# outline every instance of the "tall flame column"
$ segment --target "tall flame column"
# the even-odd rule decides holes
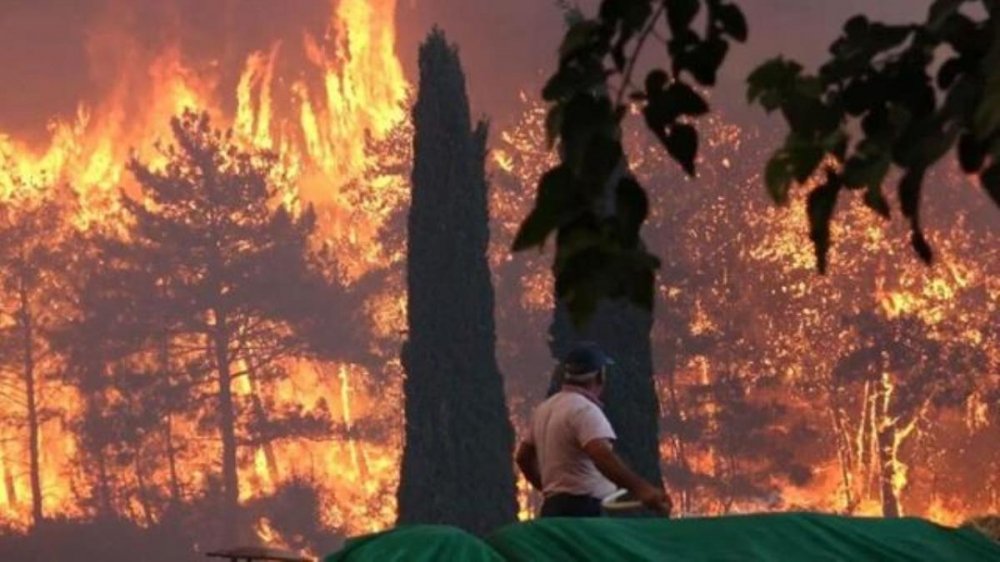
[[[415,131],[411,206],[408,219],[408,338],[401,355],[405,371],[406,439],[398,497],[400,523],[440,523],[456,525],[481,534],[514,520],[516,512],[515,489],[512,461],[513,431],[509,421],[501,376],[495,359],[494,296],[486,253],[489,239],[487,185],[484,168],[487,127],[482,121],[472,130],[463,73],[456,48],[447,44],[444,34],[435,29],[420,48],[420,85],[413,116]]]

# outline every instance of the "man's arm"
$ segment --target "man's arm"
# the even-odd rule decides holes
[[[531,443],[525,442],[521,442],[515,455],[515,461],[521,472],[532,486],[539,491],[543,490],[538,462],[536,447]]]
[[[672,505],[669,498],[662,489],[647,482],[628,467],[614,451],[610,440],[598,438],[588,441],[583,447],[585,452],[604,476],[620,487],[629,490],[646,507],[663,514],[669,516]]]

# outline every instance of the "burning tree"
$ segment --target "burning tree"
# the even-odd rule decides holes
[[[26,430],[25,448],[27,452],[32,524],[37,525],[44,519],[44,484],[42,480],[41,426],[57,416],[54,400],[58,395],[51,386],[61,366],[46,336],[67,319],[72,301],[66,275],[71,259],[67,251],[68,231],[64,224],[65,209],[58,201],[62,190],[47,188],[37,190],[25,189],[0,205],[0,283],[4,291],[0,299],[0,392],[0,397],[11,403],[19,418],[14,425]],[[7,481],[8,497],[15,487]]]
[[[943,342],[936,339],[930,329],[918,319],[906,316],[890,319],[876,313],[862,313],[852,319],[858,333],[858,343],[854,350],[839,360],[833,373],[833,381],[841,388],[862,390],[831,397],[837,403],[850,402],[859,413],[854,421],[854,431],[857,435],[856,451],[848,450],[845,457],[851,464],[852,473],[862,475],[856,485],[855,497],[874,495],[880,499],[883,516],[897,517],[903,514],[900,498],[907,483],[907,467],[900,458],[901,447],[921,431],[931,409],[959,409],[988,379],[982,369],[989,359],[983,350],[959,341]],[[871,494],[873,486],[878,493]]]
[[[504,398],[502,380],[496,363],[492,287],[486,253],[489,241],[487,187],[484,169],[486,126],[482,122],[472,131],[463,75],[457,53],[440,31],[434,31],[420,48],[420,88],[413,114],[415,130],[412,196],[408,225],[408,338],[401,355],[407,375],[404,385],[406,404],[406,438],[398,497],[400,522],[452,523],[482,534],[514,519],[516,511],[512,457],[513,435]]]
[[[239,148],[229,134],[212,128],[206,115],[189,112],[171,121],[175,145],[160,148],[164,163],[161,167],[133,159],[129,166],[140,186],[142,198],[122,197],[127,232],[121,240],[105,239],[100,255],[112,271],[94,280],[102,284],[113,278],[111,299],[132,313],[114,320],[132,334],[133,349],[125,350],[134,369],[137,360],[147,374],[169,375],[171,389],[184,388],[188,403],[206,405],[196,413],[202,422],[214,425],[221,439],[221,487],[224,534],[231,539],[237,530],[239,497],[238,456],[240,446],[260,442],[259,435],[240,442],[250,428],[267,429],[266,438],[276,438],[276,419],[266,420],[252,390],[264,376],[280,376],[280,360],[328,350],[333,327],[351,324],[348,310],[337,297],[342,294],[326,276],[319,256],[310,247],[316,221],[310,209],[300,212],[281,200],[285,179],[272,154]],[[327,434],[330,426],[322,403],[310,414],[290,410],[281,432]],[[248,379],[251,390],[248,405],[234,395],[234,381]],[[154,407],[169,421],[168,411]]]

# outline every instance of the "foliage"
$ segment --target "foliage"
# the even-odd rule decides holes
[[[576,11],[559,47],[559,65],[541,93],[550,104],[546,124],[550,144],[559,144],[560,162],[540,178],[534,209],[525,218],[512,247],[515,252],[541,246],[555,232],[556,250],[553,265],[557,292],[579,325],[592,315],[600,299],[625,297],[644,307],[652,308],[654,276],[660,260],[648,251],[639,233],[651,209],[645,191],[627,170],[627,152],[621,146],[622,125],[634,106],[645,124],[689,175],[694,175],[699,135],[691,123],[710,109],[693,85],[712,86],[731,42],[746,40],[747,24],[737,5],[719,0],[603,0],[595,18],[585,18]],[[817,76],[804,74],[801,64],[779,58],[763,64],[749,77],[748,98],[770,111],[780,110],[792,131],[765,167],[765,183],[775,202],[786,203],[791,185],[804,182],[825,167],[826,179],[811,191],[807,210],[819,271],[826,271],[830,225],[839,192],[845,189],[864,190],[867,205],[887,218],[891,207],[881,188],[893,164],[903,171],[898,187],[901,212],[910,221],[912,245],[923,260],[930,260],[932,252],[920,226],[920,197],[928,169],[954,147],[966,173],[976,173],[994,201],[1000,203],[1000,44],[997,0],[936,0],[925,23],[889,26],[860,16],[850,19]],[[653,67],[639,87],[632,80],[649,38],[665,45],[670,68]],[[967,15],[962,8],[980,3],[984,16]],[[860,128],[859,140],[851,141],[856,128]]]
[[[785,487],[806,485],[812,477],[811,467],[803,462],[796,444],[817,438],[820,433],[813,428],[814,420],[798,420],[782,398],[778,377],[764,375],[742,376],[722,371],[711,380],[688,385],[683,391],[684,415],[672,413],[665,417],[665,431],[689,442],[688,455],[702,454],[716,460],[710,463],[688,463],[679,458],[667,464],[670,481],[677,482],[681,493],[694,493],[703,510],[708,503],[717,503],[714,512],[728,512],[738,505],[766,505],[771,508],[782,507],[781,493]]]
[[[639,232],[649,212],[647,196],[639,183],[631,176],[622,144],[622,125],[632,103],[639,107],[647,126],[688,174],[694,176],[699,137],[691,121],[709,111],[708,104],[694,86],[712,86],[732,41],[745,41],[747,33],[745,18],[734,4],[720,0],[603,0],[596,18],[577,17],[566,32],[559,50],[559,67],[546,84],[541,95],[550,105],[545,125],[550,143],[559,143],[561,161],[540,178],[534,209],[523,222],[512,246],[514,251],[543,246],[551,234],[556,234],[555,276],[557,297],[566,304],[576,324],[593,314],[600,299],[625,297],[647,309],[652,309],[654,272],[660,261],[647,250]],[[648,72],[641,87],[633,82],[640,52],[650,37],[664,43],[670,62],[669,68],[656,67]],[[662,38],[656,28],[665,26],[669,38]],[[706,13],[702,23],[697,18],[703,5]]]
[[[3,201],[0,210],[0,296],[0,398],[18,415],[16,420],[1,420],[23,432],[31,490],[32,520],[37,526],[44,518],[44,487],[41,463],[42,425],[60,415],[55,385],[60,365],[52,350],[47,336],[65,322],[72,302],[67,273],[71,270],[72,246],[64,222],[68,207],[59,201],[67,195],[59,188],[45,187],[30,196]]]
[[[398,524],[429,523],[454,525],[482,535],[516,519],[515,483],[512,464],[513,440],[501,374],[497,365],[493,289],[487,255],[489,240],[488,188],[484,166],[487,130],[485,122],[472,125],[464,77],[457,50],[437,29],[420,45],[420,85],[413,111],[414,153],[410,207],[407,218],[407,339],[400,354],[405,375],[405,439],[398,491]]]
[[[927,170],[954,148],[964,172],[975,175],[995,203],[1000,206],[1000,4],[994,0],[935,0],[924,23],[889,26],[858,15],[845,22],[842,35],[830,47],[831,57],[815,75],[805,74],[799,63],[778,57],[761,65],[748,78],[748,99],[771,111],[779,110],[790,128],[784,144],[768,161],[764,179],[771,197],[779,204],[786,204],[792,183],[803,183],[824,167],[826,177],[809,195],[808,212],[819,271],[826,271],[832,217],[838,195],[843,189],[864,191],[864,203],[881,216],[890,217],[890,206],[882,188],[893,165],[902,170],[897,189],[902,215],[909,220],[912,246],[923,261],[930,262],[933,254],[920,226],[921,197]],[[964,8],[981,3],[982,16],[972,15]]]
[[[188,112],[172,121],[175,145],[161,147],[165,164],[157,166],[134,160],[129,165],[141,188],[141,197],[122,196],[127,232],[122,235],[103,234],[95,238],[90,270],[81,276],[80,301],[85,305],[73,324],[60,335],[66,354],[75,359],[70,378],[87,392],[81,430],[100,475],[99,490],[111,487],[105,480],[122,471],[135,472],[138,499],[147,518],[154,518],[166,503],[180,501],[189,475],[177,475],[174,461],[187,441],[175,435],[172,419],[181,419],[205,432],[218,432],[222,442],[222,511],[229,533],[236,529],[238,456],[247,445],[261,446],[270,454],[271,441],[290,436],[326,437],[333,427],[324,401],[282,409],[262,401],[259,389],[286,376],[284,359],[329,355],[336,324],[352,313],[344,293],[326,273],[332,268],[311,248],[316,219],[311,209],[298,210],[281,196],[287,187],[272,154],[240,148],[228,133],[213,128],[206,115]],[[150,461],[165,457],[170,467],[170,498],[156,498],[142,481],[156,468]],[[242,377],[251,391],[235,394],[232,383]]]

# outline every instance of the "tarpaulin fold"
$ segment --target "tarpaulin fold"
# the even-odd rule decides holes
[[[681,519],[544,519],[508,525],[483,540],[453,528],[441,526],[408,526],[350,541],[343,550],[326,558],[326,562],[359,562],[451,560],[477,562],[569,562],[604,561],[783,562],[815,561],[1000,562],[1000,544],[972,529],[954,529],[916,518],[860,518],[808,513],[781,513]]]

